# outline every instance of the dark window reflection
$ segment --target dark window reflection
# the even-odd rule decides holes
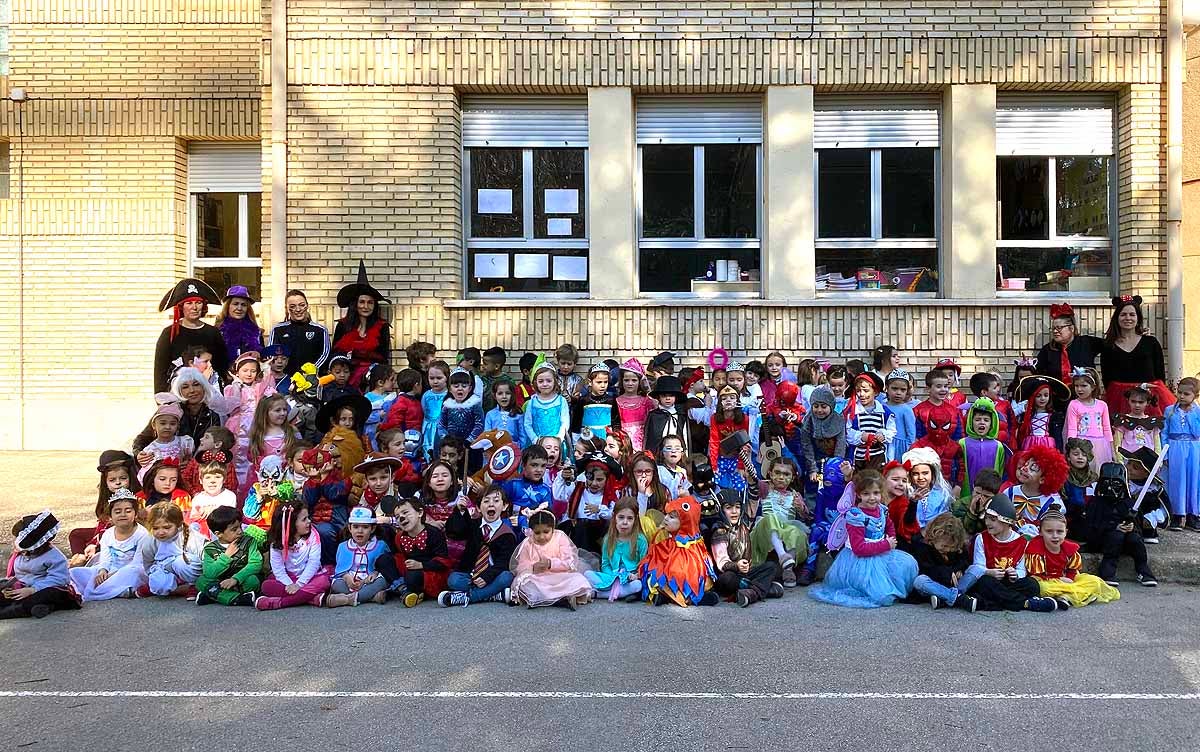
[[[871,152],[866,149],[831,149],[819,151],[818,168],[819,211],[818,218],[818,238],[844,238],[867,237],[871,236],[870,207],[871,181]]]

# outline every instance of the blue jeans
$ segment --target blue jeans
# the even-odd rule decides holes
[[[918,575],[913,585],[914,589],[923,594],[941,598],[952,604],[956,601],[960,594],[968,591],[983,574],[983,569],[973,564],[965,571],[956,588],[947,587],[937,582],[925,575]]]
[[[481,588],[474,587],[470,573],[456,572],[449,575],[447,586],[449,590],[468,593],[470,603],[477,603],[485,601],[495,596],[511,585],[514,577],[510,571],[503,571],[493,581]]]

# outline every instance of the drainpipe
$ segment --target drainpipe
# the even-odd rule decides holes
[[[1185,7],[1194,24],[1200,9],[1200,3],[1189,0],[1169,0],[1166,26],[1167,140],[1167,246],[1168,304],[1167,329],[1168,376],[1176,381],[1183,376],[1184,345],[1184,320],[1182,235],[1183,107],[1183,81],[1185,72],[1184,39]]]
[[[286,0],[271,0],[271,69],[270,73],[271,91],[271,194],[270,273],[274,320],[280,320],[285,311],[284,302],[288,287],[287,276],[287,241],[286,232],[287,200],[287,66],[287,15]]]

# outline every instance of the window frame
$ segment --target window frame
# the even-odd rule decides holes
[[[997,296],[1004,298],[1092,298],[1111,295],[1118,287],[1119,265],[1118,243],[1119,233],[1117,177],[1115,170],[1117,166],[1117,154],[1058,154],[1051,156],[1036,154],[997,154],[995,180],[999,180],[1000,160],[1006,158],[1038,159],[1046,161],[1047,171],[1046,189],[1048,238],[1044,240],[1004,240],[998,237],[1002,228],[1000,199],[998,187],[996,198],[996,233],[997,265],[1000,266],[999,251],[1003,248],[1025,248],[1054,250],[1076,248],[1096,250],[1108,248],[1110,256],[1110,286],[1107,291],[1033,290],[1008,290],[997,288]],[[1108,235],[1104,237],[1059,235],[1057,225],[1057,159],[1072,158],[1102,158],[1107,160]]]
[[[198,207],[197,196],[204,192],[188,192],[188,274],[192,274],[196,268],[263,268],[262,255],[255,257],[249,255],[249,196],[255,192],[235,191],[216,191],[210,193],[223,193],[236,194],[238,198],[238,253],[237,257],[219,258],[200,258],[197,253],[198,225],[197,217]],[[257,192],[261,205],[262,193]]]
[[[759,142],[739,141],[715,143],[671,144],[640,143],[636,145],[635,184],[635,227],[637,250],[634,266],[634,284],[637,298],[658,299],[718,300],[727,299],[763,299],[763,282],[762,271],[765,265],[763,256],[764,184],[763,144]],[[760,275],[757,292],[727,292],[709,296],[701,296],[691,292],[646,292],[641,289],[641,254],[644,249],[683,252],[691,250],[758,250]],[[705,208],[705,167],[704,148],[711,145],[753,146],[755,150],[755,238],[704,238]],[[646,238],[643,232],[644,206],[643,151],[645,146],[653,146],[674,145],[690,146],[693,150],[693,238]]]
[[[941,145],[934,147],[913,147],[873,146],[851,147],[856,150],[868,150],[871,154],[870,165],[871,173],[870,218],[871,236],[862,238],[820,238],[820,154],[824,149],[814,148],[813,187],[814,250],[814,268],[819,265],[816,254],[824,250],[901,250],[906,249],[933,250],[940,267],[942,230],[942,175]],[[883,186],[882,151],[893,148],[930,148],[933,152],[934,197],[934,238],[883,238]],[[893,290],[816,291],[817,298],[846,299],[859,299],[863,296],[869,296],[873,299],[886,297],[902,300],[939,298],[943,293],[941,269],[938,269],[938,292],[901,292]]]
[[[567,146],[557,143],[515,146],[498,143],[484,146],[462,146],[461,186],[463,242],[462,289],[464,299],[516,300],[521,299],[586,299],[590,297],[590,279],[592,268],[592,259],[590,253],[590,236],[591,228],[589,179],[590,173],[590,149],[585,146]],[[587,250],[588,268],[588,292],[471,292],[470,288],[472,251],[513,251],[520,250]],[[476,238],[471,235],[471,149],[517,149],[521,151],[522,179],[522,238]],[[581,200],[585,229],[584,238],[536,238],[534,223],[534,153],[536,149],[579,150],[583,151],[583,193]]]

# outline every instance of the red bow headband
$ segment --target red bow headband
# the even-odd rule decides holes
[[[199,462],[204,464],[215,463],[224,465],[228,465],[230,461],[230,456],[228,452],[220,449],[213,449],[201,452],[198,457]]]
[[[1074,312],[1073,307],[1069,304],[1064,303],[1060,304],[1052,304],[1050,308],[1050,319],[1068,318],[1073,319],[1074,317]]]
[[[175,457],[167,457],[159,460],[159,464],[163,466],[169,467],[173,467],[178,468],[180,465],[179,459]]]
[[[905,463],[903,464],[895,460],[891,460],[886,463],[881,470],[881,475],[886,476],[891,470],[898,469],[902,469],[907,472],[911,471],[911,463]]]

